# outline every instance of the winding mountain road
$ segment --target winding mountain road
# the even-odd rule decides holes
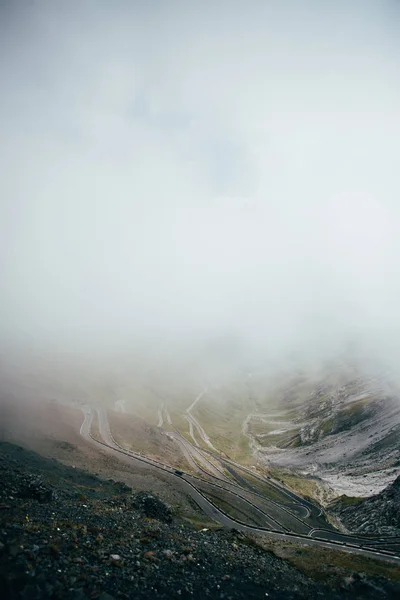
[[[202,426],[198,422],[191,412],[198,402],[207,392],[208,388],[206,387],[196,398],[190,406],[186,409],[184,417],[189,423],[189,428],[190,434],[197,447],[199,445],[193,434],[193,426],[196,428],[201,438],[205,444],[209,446],[212,450],[216,451],[216,450]]]
[[[104,450],[118,458],[128,459],[134,463],[143,463],[172,477],[175,483],[191,496],[206,515],[225,527],[232,528],[248,533],[261,533],[271,538],[284,540],[297,541],[307,545],[315,545],[326,548],[333,548],[370,557],[377,557],[400,564],[400,558],[394,551],[382,549],[381,544],[385,543],[383,539],[363,538],[359,536],[347,536],[339,532],[320,529],[311,529],[309,533],[313,537],[300,533],[275,531],[271,526],[267,527],[252,526],[242,522],[230,516],[223,510],[217,506],[199,489],[203,480],[193,475],[183,473],[170,466],[122,448],[114,439],[111,433],[106,411],[102,409],[95,409],[87,405],[82,407],[84,419],[79,432],[88,442]],[[95,411],[97,410],[100,435],[104,441],[95,440],[91,434],[91,427]],[[232,497],[236,496],[242,503],[243,497],[230,490],[226,489],[226,482],[221,481],[219,487]],[[386,538],[386,545],[390,546],[391,538]],[[211,485],[208,480],[207,485]]]

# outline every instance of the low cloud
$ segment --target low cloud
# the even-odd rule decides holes
[[[0,184],[2,306],[0,324],[3,347],[39,348],[91,355],[130,352],[184,358],[189,348],[240,347],[250,358],[291,354],[329,355],[354,343],[372,356],[399,357],[400,187],[397,162],[400,155],[400,43],[393,23],[399,18],[398,2],[290,2],[210,3],[39,2],[0,5],[2,95],[0,99],[0,155],[3,173]]]

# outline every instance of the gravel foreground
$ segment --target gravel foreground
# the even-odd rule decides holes
[[[306,576],[288,562],[261,548],[250,538],[238,532],[192,525],[179,518],[173,509],[149,492],[136,492],[122,483],[102,480],[93,475],[40,456],[21,447],[0,442],[0,597],[5,600],[11,599],[36,600],[43,599],[100,600],[168,598],[256,599],[344,599],[400,598],[400,585],[385,579],[346,573],[332,586]]]

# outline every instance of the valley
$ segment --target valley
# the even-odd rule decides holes
[[[69,386],[76,388],[71,402],[71,392],[52,399],[38,401],[39,412],[45,420],[52,414],[74,414],[75,429],[82,409],[86,417],[80,429],[81,437],[89,444],[84,451],[106,453],[109,460],[130,464],[142,474],[143,486],[149,484],[167,497],[173,497],[190,512],[187,498],[191,497],[207,517],[229,525],[254,528],[280,535],[322,539],[334,543],[357,543],[359,548],[369,547],[371,541],[351,536],[358,531],[366,531],[363,522],[351,527],[336,501],[347,507],[379,493],[396,480],[400,471],[398,430],[400,421],[400,404],[397,388],[388,378],[366,375],[360,368],[337,364],[309,371],[299,369],[273,372],[261,366],[244,370],[231,363],[218,373],[173,371],[118,370],[102,389],[100,375],[95,383],[99,393],[94,397],[86,383],[96,377],[69,379]],[[26,440],[29,447],[50,449],[43,432]],[[382,534],[400,535],[400,524],[382,522]],[[54,431],[53,438],[67,437],[75,447],[83,445],[63,429],[64,433]],[[33,394],[38,379],[18,383]],[[51,396],[41,381],[42,390],[35,389],[34,395]],[[19,423],[23,431],[24,409],[20,408]],[[50,380],[50,390],[54,392],[56,384]],[[396,540],[390,551],[397,552]],[[99,472],[105,467],[97,460]],[[24,410],[32,411],[32,402]]]
[[[83,406],[84,420],[80,432],[82,436],[106,447],[113,453],[121,453],[134,461],[145,463],[172,476],[192,497],[207,516],[226,526],[245,531],[263,532],[268,536],[277,539],[296,539],[306,543],[314,543],[326,547],[338,545],[345,546],[347,551],[370,555],[374,553],[398,559],[396,552],[400,552],[400,536],[378,537],[343,533],[332,525],[321,507],[291,491],[279,482],[267,475],[261,475],[231,460],[214,453],[212,463],[204,455],[204,451],[186,442],[183,443],[190,461],[197,474],[187,472],[120,445],[115,439],[106,410]],[[92,422],[96,411],[98,416],[99,430],[102,441],[93,439],[91,432]],[[197,459],[200,455],[205,458],[202,467]],[[219,475],[215,473],[215,463],[220,465]],[[175,430],[176,435],[181,435]]]

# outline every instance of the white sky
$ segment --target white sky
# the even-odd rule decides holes
[[[4,341],[31,344],[104,348],[158,341],[196,343],[200,340],[235,335],[249,345],[281,349],[327,347],[355,337],[374,348],[396,350],[400,326],[400,4],[395,1],[226,1],[160,2],[7,0],[0,3],[0,161],[0,255],[1,299],[0,334]]]

